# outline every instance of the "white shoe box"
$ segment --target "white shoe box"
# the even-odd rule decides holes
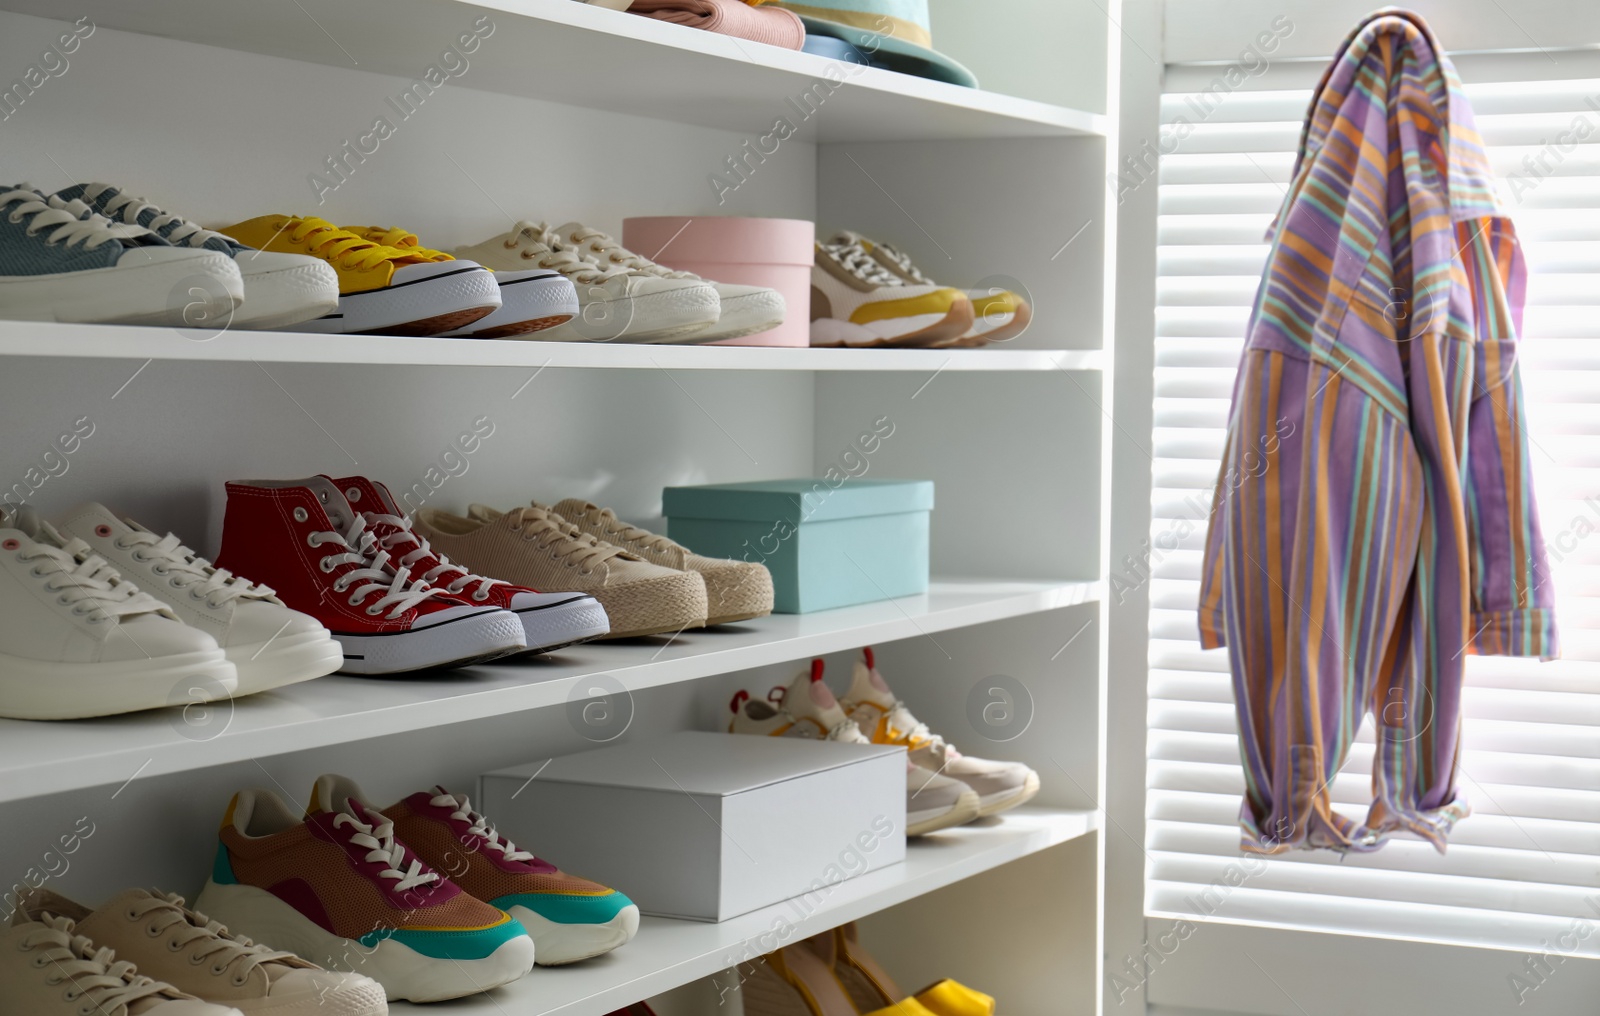
[[[648,915],[716,922],[810,893],[827,893],[840,882],[905,860],[905,752],[896,747],[719,733],[683,732],[662,737],[629,742],[482,775],[479,790],[482,809],[513,842],[565,870],[622,891]]]

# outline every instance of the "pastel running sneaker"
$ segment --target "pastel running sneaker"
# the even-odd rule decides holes
[[[271,791],[257,790],[236,794],[225,815],[211,875],[195,907],[236,932],[292,952],[326,969],[361,973],[382,985],[390,1001],[430,1002],[475,994],[519,979],[534,967],[535,945],[522,925],[508,914],[477,899],[426,864],[397,839],[392,821],[355,796],[314,805],[302,821]]]
[[[972,328],[976,315],[970,298],[960,290],[929,284],[909,284],[879,263],[853,234],[817,244],[812,274],[811,345],[829,347],[907,347],[943,345],[958,340]]]
[[[492,270],[502,301],[500,309],[460,329],[445,333],[447,337],[484,338],[522,338],[569,321],[579,313],[578,295],[571,281],[555,269],[537,268],[514,270]],[[438,262],[455,261],[453,255],[421,246],[417,235],[397,227],[347,226],[348,230],[374,242]]]
[[[265,329],[284,327],[319,318],[338,310],[339,278],[327,263],[309,255],[256,250],[218,232],[202,228],[197,223],[165,211],[114,186],[103,183],[78,184],[57,192],[57,198],[82,201],[95,211],[116,221],[145,227],[178,247],[215,251],[232,259],[242,278],[244,303],[227,315],[206,307],[203,312],[214,316],[209,320],[192,322],[218,327]],[[190,298],[201,299],[207,294],[195,292]]]
[[[1026,803],[1040,791],[1039,775],[1024,763],[993,761],[964,755],[918,720],[894,694],[876,667],[872,648],[863,649],[863,658],[855,663],[851,686],[841,705],[873,744],[906,746],[912,762],[931,772],[937,772],[968,785],[978,796],[980,818],[995,815]]]
[[[774,687],[765,701],[751,698],[746,691],[737,692],[731,705],[734,715],[729,727],[730,733],[808,738],[853,743],[872,743],[845,712],[823,680],[824,661],[816,658],[809,669],[798,674],[788,687]],[[917,836],[969,822],[979,816],[979,797],[965,784],[914,764],[908,759],[906,765],[907,836]]]
[[[956,346],[976,346],[1007,341],[1021,335],[1031,325],[1033,314],[1031,306],[1026,297],[1014,291],[995,289],[963,289],[973,305],[975,318],[973,324],[963,336],[942,344]],[[859,244],[885,269],[910,286],[938,286],[916,266],[909,255],[890,244],[871,240],[847,231],[837,234],[832,242],[844,244]]]
[[[501,836],[486,817],[474,811],[468,797],[436,787],[411,795],[383,810],[399,837],[427,864],[449,872],[453,882],[475,897],[505,911],[520,922],[534,940],[538,965],[564,965],[604,954],[626,944],[638,931],[640,914],[637,906],[622,893],[561,871]],[[318,779],[315,792],[319,801],[362,794],[349,779],[330,775]]]
[[[327,971],[291,953],[271,949],[234,934],[214,920],[185,907],[181,896],[130,888],[93,910],[52,892],[38,889],[24,897],[23,906],[31,913],[45,912],[74,921],[79,934],[92,938],[96,945],[113,950],[119,959],[134,964],[146,975],[172,984],[185,993],[217,1005],[230,1006],[247,1016],[386,1016],[388,1009],[383,987],[361,974]]]

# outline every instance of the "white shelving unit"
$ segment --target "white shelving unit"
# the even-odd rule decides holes
[[[1034,327],[1002,349],[869,351],[435,340],[0,323],[0,491],[23,489],[47,516],[93,498],[209,552],[218,545],[226,479],[364,473],[444,507],[587,496],[644,525],[658,522],[662,486],[845,472],[936,481],[932,566],[939,576],[927,595],[621,645],[591,644],[543,660],[398,681],[334,677],[195,713],[179,710],[71,724],[0,723],[0,888],[18,881],[81,815],[98,830],[51,888],[92,902],[135,883],[193,892],[203,878],[229,791],[266,782],[290,798],[318,772],[345,771],[384,800],[436,783],[467,788],[482,771],[593,746],[565,708],[604,686],[637,701],[628,737],[720,724],[732,688],[765,689],[822,655],[837,689],[843,654],[873,643],[886,673],[920,716],[972,754],[1028,761],[1045,785],[1033,808],[913,844],[906,864],[849,881],[791,926],[804,936],[859,918],[871,949],[908,984],[949,976],[999,992],[1010,1016],[1100,1011],[1107,559],[1111,304],[1116,202],[1105,181],[1115,167],[1114,18],[1050,0],[994,0],[998,32],[974,32],[970,0],[933,0],[937,45],[985,76],[1008,80],[1017,60],[1049,69],[1023,98],[851,66],[561,0],[83,0],[69,14],[96,24],[69,62],[0,121],[0,179],[53,188],[106,179],[210,225],[281,211],[411,228],[436,248],[478,241],[519,219],[582,220],[617,233],[629,214],[750,215],[808,219],[898,242],[941,282],[1026,287],[1035,302]],[[651,996],[663,1016],[721,1011],[715,990],[693,982],[755,955],[782,906],[714,926],[651,919],[628,947],[591,964],[537,972],[510,988],[432,1010],[519,1016],[598,1016]],[[60,35],[67,12],[51,0],[0,0],[0,67],[22,72]],[[464,69],[403,116],[392,104],[466,30],[493,23]],[[784,117],[798,130],[727,186],[730,159]],[[398,131],[331,178],[329,160],[386,116]],[[997,686],[1018,706],[1010,727],[984,729],[970,706]],[[468,456],[452,442],[469,422],[488,419],[494,435]],[[95,425],[79,449],[62,456],[55,440],[82,419]],[[880,420],[893,435],[868,455],[857,438]],[[971,905],[968,892],[1029,907]]]

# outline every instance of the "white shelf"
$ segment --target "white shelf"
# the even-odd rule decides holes
[[[121,784],[136,776],[149,777],[563,704],[583,679],[606,674],[629,692],[1065,607],[1098,600],[1103,588],[1100,582],[1051,583],[947,580],[933,583],[928,594],[803,615],[779,615],[665,639],[587,644],[535,662],[479,666],[447,674],[400,680],[334,676],[222,705],[202,723],[189,722],[175,709],[78,722],[42,723],[0,720],[0,803],[80,788]]]
[[[36,356],[241,362],[461,366],[646,369],[923,372],[1101,370],[1105,358],[1101,350],[959,349],[831,349],[418,338],[237,331],[216,334],[152,327],[64,324],[0,321],[0,356]]]
[[[487,15],[496,28],[470,57],[470,68],[453,82],[459,86],[735,131],[769,133],[780,115],[795,121],[801,140],[829,142],[1104,135],[1105,116],[877,69],[862,69],[822,102],[807,123],[788,104],[829,79],[824,73],[840,65],[823,58],[564,0],[248,0],[139,0],[85,0],[65,10],[57,0],[0,0],[0,9],[58,19],[90,18],[97,26],[314,63],[418,79],[450,43]]]
[[[1100,827],[1096,812],[1025,807],[990,820],[910,841],[905,863],[840,883],[809,915],[795,903],[778,904],[716,925],[647,917],[635,941],[599,960],[558,968],[539,968],[519,982],[489,994],[426,1007],[432,1016],[603,1016],[621,1007],[741,963],[752,962],[766,950],[759,942],[773,943],[775,926],[789,928],[782,944],[791,943],[1092,832]]]

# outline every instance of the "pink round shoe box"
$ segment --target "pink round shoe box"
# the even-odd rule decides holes
[[[788,309],[782,326],[769,331],[714,344],[809,347],[811,272],[814,261],[815,223],[803,220],[763,218],[662,216],[624,219],[622,245],[671,269],[689,271],[718,282],[769,287],[782,293]]]

